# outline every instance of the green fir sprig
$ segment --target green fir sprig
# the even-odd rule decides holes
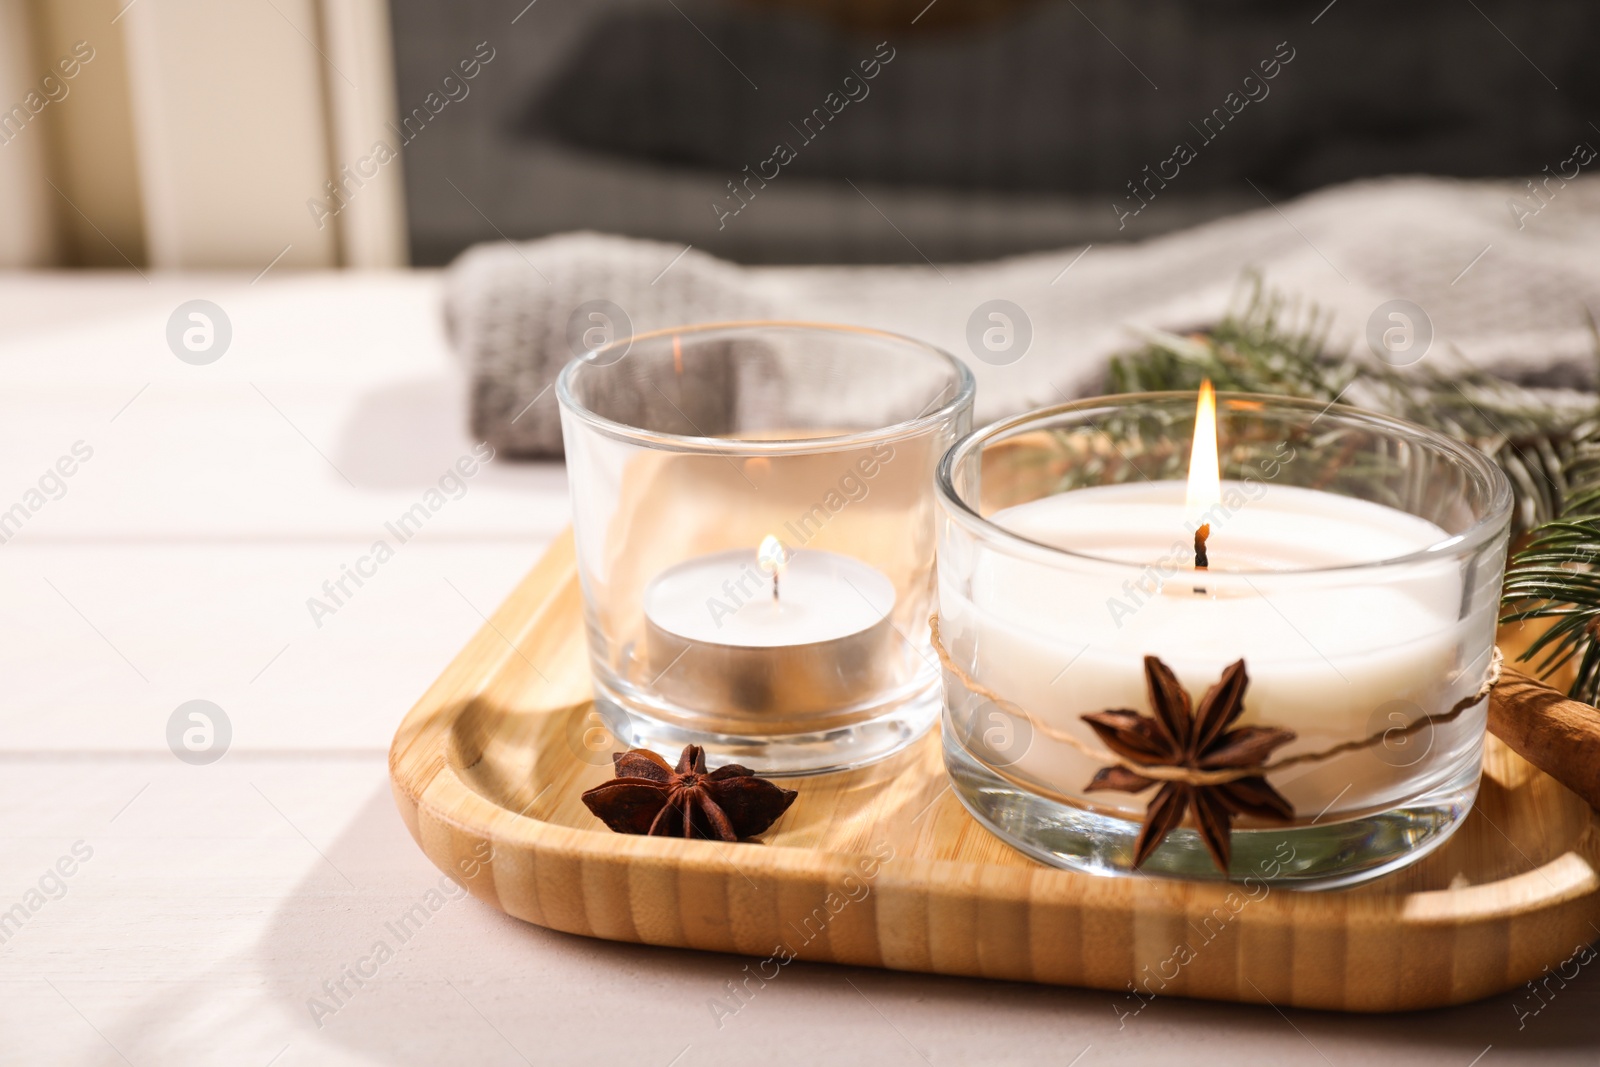
[[[1600,559],[1600,518],[1571,517],[1546,523],[1533,532],[1526,545],[1512,557],[1503,588],[1504,623],[1546,619],[1552,623],[1529,644],[1521,660],[1538,660],[1534,669],[1542,677],[1578,660],[1569,695],[1594,705],[1600,695],[1600,642],[1595,641],[1600,622],[1600,573],[1593,564]]]

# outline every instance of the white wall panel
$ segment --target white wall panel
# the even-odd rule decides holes
[[[38,124],[48,103],[37,115],[28,109],[29,92],[37,92],[44,72],[34,54],[32,28],[22,0],[0,0],[0,269],[52,264],[56,254],[54,194],[46,180],[47,153],[44,129]]]
[[[337,199],[323,198],[323,208],[333,211],[341,235],[344,265],[359,268],[402,267],[408,263],[401,159],[397,156],[382,163],[373,149],[378,141],[398,151],[397,137],[387,128],[396,113],[389,14],[386,0],[321,0],[326,52],[337,70],[326,77],[332,119],[334,158],[330,171],[343,190]]]
[[[134,121],[138,139],[148,245],[152,266],[264,268],[283,252],[279,267],[331,266],[338,262],[337,229],[317,226],[305,202],[327,192],[329,140],[324,85],[338,76],[325,58],[316,0],[137,0],[121,18],[127,37]]]

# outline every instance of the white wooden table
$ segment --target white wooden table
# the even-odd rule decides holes
[[[436,275],[270,275],[251,286],[249,276],[0,275],[0,533],[0,649],[0,1064],[570,1064],[757,1064],[1349,1064],[1596,1063],[1600,1058],[1600,965],[1536,1000],[1524,994],[1425,1015],[1367,1018],[1166,1000],[1145,1004],[1111,994],[796,964],[731,1016],[711,1008],[743,974],[744,959],[584,940],[523,925],[470,898],[431,897],[441,878],[411,842],[390,801],[384,753],[398,719],[568,519],[561,467],[490,462],[402,545],[385,529],[468,453],[462,378],[440,334]],[[209,366],[180,362],[165,340],[168,315],[196,297],[222,306],[234,329],[229,351]],[[168,746],[168,719],[189,700],[214,702],[232,730],[225,756],[209,765],[181,761]],[[328,613],[307,609],[381,538],[397,549]],[[79,442],[93,454],[58,482],[45,474]],[[436,905],[420,928],[394,925],[417,902]]]

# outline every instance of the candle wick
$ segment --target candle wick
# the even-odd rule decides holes
[[[1209,564],[1206,548],[1206,544],[1210,531],[1209,524],[1202,524],[1196,529],[1194,537],[1195,571],[1207,571]],[[1195,586],[1192,591],[1197,595],[1208,595],[1207,589],[1202,586]]]
[[[775,603],[779,600],[779,573],[774,569],[772,587],[772,596]]]

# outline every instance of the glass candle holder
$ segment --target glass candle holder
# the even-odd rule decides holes
[[[978,430],[953,448],[938,468],[940,639],[946,657],[944,751],[956,793],[974,816],[1008,843],[1046,863],[1096,874],[1152,873],[1199,879],[1249,879],[1310,888],[1356,884],[1418,859],[1447,839],[1476,797],[1512,498],[1504,473],[1476,451],[1414,424],[1345,407],[1270,396],[1222,396],[1217,405],[1221,481],[1214,500],[1190,501],[1187,480],[1197,419],[1194,394],[1161,393],[1100,398],[1035,412]],[[1263,778],[1292,809],[1290,818],[1234,812],[1227,870],[1220,870],[1198,826],[1193,788],[1184,820],[1136,867],[1140,830],[1165,784],[1096,777],[1116,759],[1083,716],[1121,708],[1155,720],[1145,656],[1166,664],[1196,708],[1231,663],[1243,659],[1248,679],[1239,726],[1293,731],[1269,761],[1289,763]],[[1207,569],[1196,570],[1195,530],[1207,523]]]
[[[689,327],[636,336],[589,353],[565,367],[557,383],[597,708],[618,740],[675,757],[685,743],[702,745],[712,763],[737,762],[766,774],[805,774],[856,766],[887,756],[921,734],[939,715],[938,674],[928,644],[935,551],[934,470],[943,452],[969,428],[974,381],[964,365],[944,352],[906,338],[869,329],[800,323],[756,322]]]

